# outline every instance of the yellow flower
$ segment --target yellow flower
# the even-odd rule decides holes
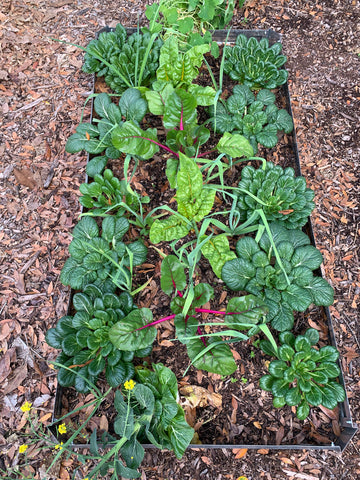
[[[82,479],[85,480],[89,480],[87,476],[86,478]]]
[[[64,422],[63,424],[59,425],[58,430],[60,434],[63,434],[67,432],[66,426]]]
[[[60,442],[60,444],[55,445],[55,449],[57,449],[62,450],[63,446],[62,448],[63,444],[63,442]]]
[[[32,403],[30,403],[26,401],[20,408],[22,410],[20,411],[27,412],[31,410]]]
[[[126,381],[124,384],[125,389],[128,390],[133,390],[134,386],[135,388],[136,383],[135,381],[131,379],[131,380]]]
[[[23,453],[28,449],[28,445],[24,444],[25,445],[21,445],[19,448],[19,453]]]

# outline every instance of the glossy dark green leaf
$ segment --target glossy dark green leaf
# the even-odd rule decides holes
[[[288,367],[286,362],[282,360],[273,360],[269,365],[269,372],[273,377],[278,378],[280,379],[284,377],[284,373],[287,369]]]
[[[272,391],[272,386],[275,379],[274,378],[272,375],[265,375],[261,377],[259,383],[261,388],[266,391]]]
[[[285,397],[286,404],[290,406],[294,406],[298,405],[301,401],[302,396],[301,395],[300,389],[297,387],[295,388],[290,388],[286,394]]]
[[[309,404],[305,398],[300,404],[296,410],[296,414],[299,419],[301,420],[305,420],[308,416],[310,412]]]
[[[287,361],[291,361],[292,360],[295,353],[294,349],[289,345],[285,344],[281,346],[280,346],[278,350],[279,358],[285,362]]]

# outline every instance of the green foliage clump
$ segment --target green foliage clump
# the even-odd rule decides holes
[[[297,406],[296,415],[302,421],[309,415],[310,405],[317,406],[321,405],[329,409],[334,409],[338,403],[345,400],[345,393],[343,387],[333,380],[340,375],[340,369],[336,363],[339,356],[337,349],[331,346],[326,346],[319,349],[313,348],[319,340],[319,333],[313,329],[308,329],[304,335],[295,336],[289,331],[281,333],[279,337],[281,344],[276,355],[279,359],[271,361],[269,365],[269,375],[263,376],[260,380],[260,387],[266,391],[270,391],[274,395],[273,403],[276,408],[282,407],[286,404],[290,406]],[[274,355],[269,341],[263,340],[260,345],[264,352]]]
[[[231,132],[242,134],[250,143],[256,154],[259,143],[267,148],[273,148],[278,142],[278,138],[277,134],[280,130],[286,133],[291,133],[293,129],[293,122],[291,117],[287,111],[283,109],[278,109],[275,104],[276,97],[269,89],[262,89],[255,96],[247,85],[236,85],[233,90],[233,94],[225,101],[220,102],[215,106],[210,107],[211,123],[215,131],[220,133]]]
[[[125,244],[122,240],[129,228],[129,221],[124,217],[117,218],[110,216],[103,219],[101,236],[96,221],[93,217],[83,217],[73,230],[73,239],[69,247],[70,257],[66,262],[61,272],[60,279],[64,285],[69,285],[75,289],[80,290],[90,283],[102,284],[112,282],[126,290],[131,290],[132,268],[145,262],[147,255],[147,247],[139,240]]]
[[[288,230],[278,223],[271,223],[270,228],[273,239],[265,232],[258,243],[252,237],[243,237],[237,242],[236,251],[238,258],[226,262],[222,270],[222,278],[229,288],[236,291],[245,291],[261,297],[269,309],[268,317],[272,322],[272,327],[279,331],[291,330],[294,322],[293,311],[305,311],[311,304],[327,306],[333,304],[334,294],[333,289],[324,278],[313,276],[313,270],[317,270],[322,262],[322,256],[319,250],[310,244],[309,236],[299,230]]]
[[[238,195],[237,208],[240,214],[240,220],[245,221],[250,218],[254,211],[258,209],[262,209],[268,221],[279,221],[288,229],[302,228],[306,223],[308,218],[315,206],[313,201],[314,195],[313,190],[307,188],[305,178],[300,176],[296,177],[293,169],[289,167],[284,169],[281,167],[270,162],[266,162],[265,167],[256,169],[251,166],[244,167],[241,173],[241,180],[238,185]]]
[[[273,89],[286,83],[288,77],[288,73],[285,69],[281,69],[287,60],[286,56],[280,54],[282,47],[281,43],[276,43],[269,47],[269,39],[263,38],[259,41],[254,37],[247,38],[244,34],[240,34],[237,38],[234,46],[227,46],[225,53],[226,57],[224,65],[224,72],[229,75],[231,79],[249,86],[251,90],[257,90],[263,88]]]
[[[105,81],[112,89],[115,93],[123,93],[129,86],[149,86],[155,78],[156,70],[158,66],[159,52],[163,42],[160,38],[154,41],[150,33],[136,32],[128,37],[126,30],[121,24],[118,24],[114,31],[100,33],[98,38],[91,41],[87,47],[83,67],[83,71],[87,73],[96,73],[100,77],[104,77]]]
[[[59,384],[65,387],[74,386],[80,392],[85,393],[91,390],[92,384],[96,384],[99,375],[104,371],[109,385],[115,387],[134,376],[134,367],[132,361],[135,356],[147,356],[151,351],[152,347],[136,351],[120,351],[111,343],[109,333],[112,326],[120,321],[126,321],[127,316],[137,308],[129,292],[122,292],[119,296],[115,295],[110,285],[101,289],[93,284],[85,286],[82,292],[74,295],[73,300],[73,306],[76,311],[75,315],[62,317],[54,328],[49,329],[46,334],[46,340],[49,345],[62,351],[57,359],[57,363],[63,365],[59,368],[58,377]]]

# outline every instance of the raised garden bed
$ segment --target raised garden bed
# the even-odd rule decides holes
[[[186,415],[197,433],[202,448],[330,449],[342,452],[357,430],[351,419],[347,397],[332,411],[325,408],[312,408],[309,418],[304,421],[297,420],[290,406],[274,410],[271,395],[262,391],[258,385],[260,377],[267,373],[264,355],[255,346],[258,336],[250,341],[231,344],[238,367],[234,373],[222,379],[218,374],[202,372],[191,367],[183,378],[182,374],[189,364],[184,345],[168,341],[176,336],[171,322],[158,324],[157,341],[151,355],[147,360],[154,363],[161,362],[172,369],[176,374]],[[150,285],[135,296],[138,307],[151,308],[154,321],[169,314],[170,297],[160,291],[160,257],[155,249],[150,249],[144,266],[137,273],[135,279],[140,284],[148,281]],[[131,185],[142,195],[150,195],[152,208],[173,201],[174,190],[169,191],[165,175],[165,166],[162,160],[155,155],[153,160],[141,163]],[[295,313],[294,335],[303,333],[309,326],[320,332],[320,346],[330,344],[336,347],[334,333],[328,307],[313,306],[304,312]],[[291,167],[300,175],[300,167],[295,132],[284,135],[279,143],[270,150],[260,149],[257,155],[284,168]],[[227,300],[234,295],[229,291],[224,294],[223,284],[213,272],[208,261],[202,257],[198,265],[196,282],[210,282],[216,290],[212,304],[216,310],[224,310]],[[57,392],[54,415],[55,424],[60,417],[78,407],[79,403],[91,400],[91,395],[81,394],[80,399],[60,387]],[[87,447],[92,428],[108,428],[110,435],[114,433],[110,424],[116,413],[111,407],[111,394],[102,414],[107,418],[108,424],[101,423],[100,419],[91,421],[88,432],[83,440],[76,439],[74,445]],[[232,31],[227,41],[234,41],[239,34],[259,39],[268,38],[270,45],[280,41],[280,36],[272,31]],[[286,83],[276,90],[277,105],[291,113],[291,106],[288,88]],[[110,159],[108,164],[116,176],[123,179],[123,163]],[[233,185],[240,176],[243,167],[240,163],[226,179],[227,185]],[[206,85],[209,79],[206,69],[200,69],[200,84]],[[95,81],[95,93],[110,91],[103,83]],[[309,220],[303,229],[315,245],[311,224]],[[80,425],[83,420],[81,412],[70,418],[75,426]],[[215,33],[213,38],[220,42],[224,41],[226,33],[220,31]],[[156,126],[154,119],[149,115],[144,118],[147,125]],[[232,88],[233,84],[229,79],[223,86],[223,91]],[[172,253],[165,244],[160,244],[166,254]],[[339,383],[345,388],[342,372],[340,370]],[[100,379],[100,384],[105,391],[106,380]],[[202,312],[203,322],[210,312]],[[205,109],[199,108],[200,116],[206,114]],[[199,444],[192,444],[188,448],[199,448]],[[314,273],[321,277],[320,269],[316,269]],[[195,390],[199,385],[203,390]],[[216,60],[213,66],[220,65]],[[56,433],[56,424],[52,431]],[[143,447],[152,447],[149,443]]]

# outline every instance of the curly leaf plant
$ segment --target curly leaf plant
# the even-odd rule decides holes
[[[224,65],[224,71],[233,80],[245,85],[249,86],[251,90],[258,90],[262,88],[272,89],[277,87],[286,83],[288,77],[288,73],[285,69],[281,69],[287,60],[286,56],[281,55],[282,46],[281,43],[276,43],[271,46],[266,38],[262,38],[259,42],[255,37],[248,38],[244,35],[240,34],[237,38],[234,46],[226,46],[226,59]]]
[[[304,311],[313,303],[317,305],[328,306],[333,303],[334,295],[333,289],[324,278],[313,276],[313,271],[319,268],[322,262],[322,255],[314,246],[310,245],[310,239],[306,234],[298,230],[288,230],[278,223],[271,223],[270,228],[270,235],[265,231],[259,241],[249,237],[243,237],[236,243],[236,251],[238,258],[226,262],[222,270],[222,278],[229,288],[236,291],[245,291],[261,297],[269,308],[268,316],[274,329],[281,331],[290,330],[293,326],[294,320],[293,311]]]
[[[162,40],[158,38],[156,33],[152,35],[148,32],[142,33],[138,31],[129,36],[122,25],[118,24],[114,31],[104,32],[100,33],[99,37],[91,41],[85,50],[85,55],[83,67],[83,71],[87,73],[96,73],[99,77],[103,76],[107,84],[111,87],[113,91],[120,94],[130,87],[143,87],[149,86],[154,79],[159,62],[160,49],[163,43]]]
[[[233,94],[224,101],[220,101],[214,106],[210,106],[211,123],[215,131],[220,133],[231,132],[237,133],[242,135],[248,139],[256,155],[258,148],[258,143],[267,148],[273,148],[278,142],[278,138],[277,134],[280,130],[286,133],[291,133],[293,129],[293,122],[291,117],[287,111],[283,109],[278,109],[275,104],[276,97],[269,89],[262,89],[255,96],[247,85],[236,85],[233,90]]]
[[[128,292],[123,292],[118,296],[113,293],[113,288],[99,288],[93,284],[85,286],[82,292],[74,295],[73,300],[73,306],[76,312],[73,316],[68,315],[61,318],[55,327],[48,330],[46,334],[46,340],[49,345],[62,351],[55,362],[61,366],[58,375],[58,383],[64,387],[75,386],[76,390],[83,393],[90,391],[92,384],[96,384],[99,376],[104,370],[108,384],[112,387],[116,387],[133,377],[134,373],[133,358],[147,356],[151,351],[151,346],[145,349],[137,349],[135,345],[131,351],[121,351],[114,346],[109,335],[110,328],[119,321],[126,323],[134,316],[140,315],[141,311],[134,305],[132,297]],[[145,333],[154,340],[154,332],[150,329]]]
[[[309,415],[310,405],[315,406],[321,405],[331,410],[335,408],[338,403],[345,400],[345,392],[342,386],[333,380],[340,375],[340,369],[336,363],[339,356],[337,349],[331,346],[325,346],[319,349],[313,347],[319,342],[319,333],[314,329],[308,329],[304,335],[294,336],[290,331],[282,332],[279,337],[281,344],[276,353],[278,359],[270,362],[269,367],[269,375],[263,376],[260,380],[260,387],[274,395],[273,402],[274,406],[278,408],[286,405],[297,406],[296,415],[302,421]],[[273,355],[275,353],[268,341],[264,340],[259,343],[264,352]]]

